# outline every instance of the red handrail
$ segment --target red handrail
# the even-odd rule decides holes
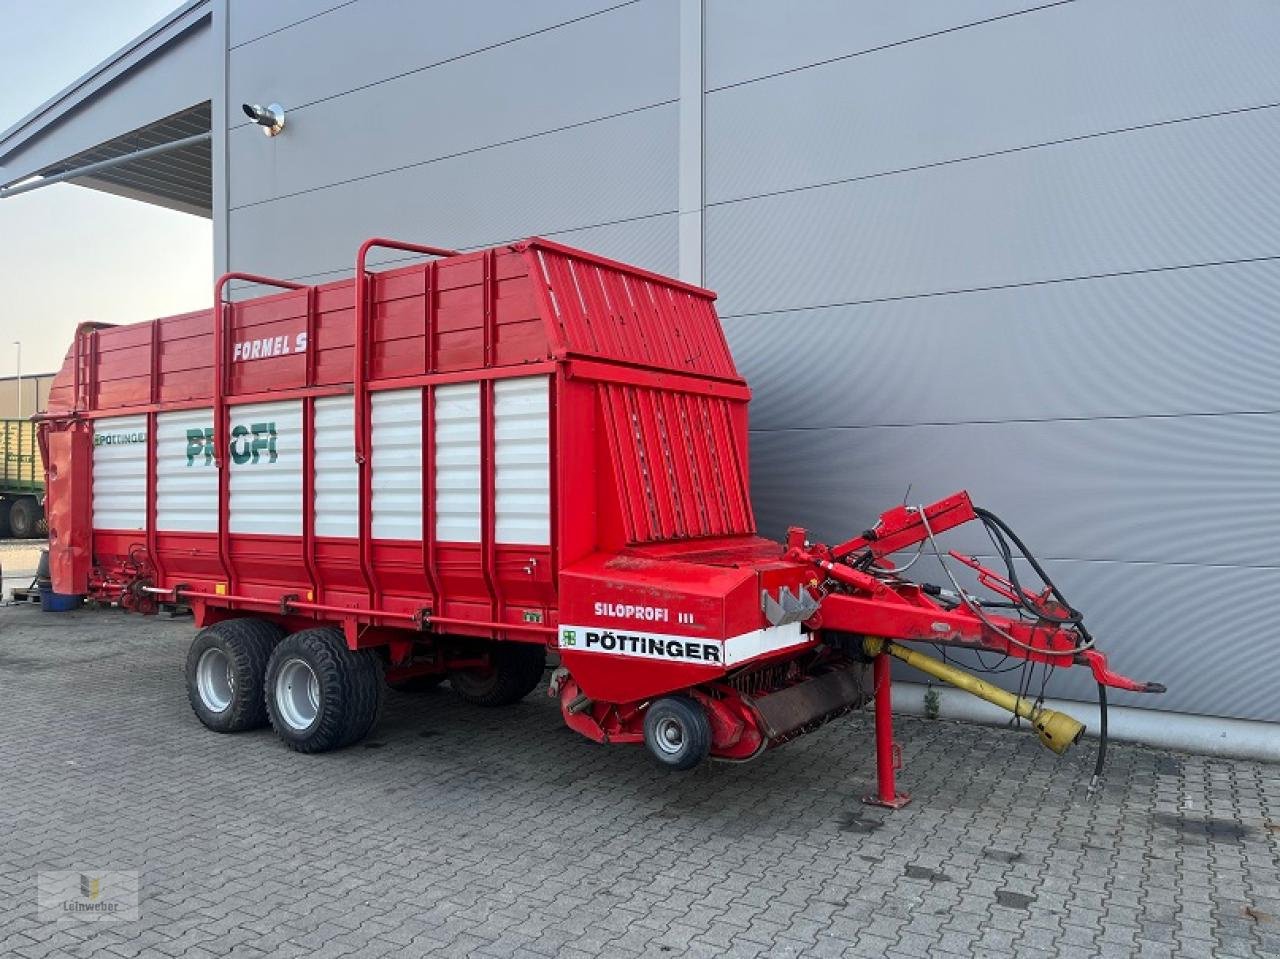
[[[214,374],[213,395],[214,417],[214,459],[218,475],[218,553],[225,580],[227,593],[234,593],[234,579],[230,561],[229,470],[226,465],[226,452],[229,447],[229,428],[226,397],[227,388],[226,325],[227,309],[231,304],[225,300],[225,288],[230,281],[237,280],[290,290],[304,290],[309,288],[306,284],[243,272],[228,272],[217,278],[214,289]],[[312,504],[304,504],[304,509],[312,508]],[[310,464],[304,464],[304,469],[310,468]]]
[[[430,256],[447,257],[460,255],[459,251],[374,236],[366,241],[358,249],[355,274],[355,330],[353,354],[354,430],[354,455],[358,470],[358,484],[359,522],[358,526],[360,571],[368,593],[371,606],[376,606],[377,596],[372,560],[372,475],[368,452],[371,430],[371,409],[369,401],[367,360],[369,320],[368,283],[370,275],[367,268],[368,253],[375,248],[393,249]],[[428,517],[423,514],[424,534]]]

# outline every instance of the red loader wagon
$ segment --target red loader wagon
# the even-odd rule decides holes
[[[887,664],[890,654],[1016,711],[1058,752],[1080,737],[1082,725],[903,645],[916,641],[988,650],[1033,663],[1087,666],[1103,687],[1159,691],[1111,673],[1076,613],[1047,578],[1038,592],[1019,584],[1012,558],[1017,536],[961,493],[926,507],[895,507],[858,538],[830,547],[793,528],[784,544],[757,537],[747,480],[747,386],[738,374],[707,290],[542,239],[468,253],[374,238],[359,248],[354,279],[312,287],[243,273],[220,278],[211,310],[120,327],[80,326],[41,417],[54,589],[148,613],[160,603],[189,604],[199,627],[185,668],[191,705],[205,726],[227,733],[270,723],[289,747],[311,753],[353,744],[375,723],[384,686],[431,685],[446,677],[463,700],[493,706],[515,702],[543,683],[548,648],[560,657],[548,686],[570,727],[599,742],[643,742],[659,762],[683,770],[708,757],[746,760],[876,699],[879,786],[874,800],[897,806]],[[926,548],[950,569],[934,537],[976,519],[1006,546],[1007,577],[955,553],[996,597],[980,600],[952,577],[948,588],[911,583],[891,564],[891,554]],[[378,247],[435,257],[421,264],[371,273],[366,256]],[[274,295],[227,303],[233,279],[278,287]]]

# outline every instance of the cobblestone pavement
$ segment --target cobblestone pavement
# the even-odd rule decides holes
[[[1280,956],[1280,767],[1115,746],[1104,791],[1086,798],[1092,749],[1057,760],[1025,734],[904,718],[898,722],[914,804],[892,815],[858,804],[874,777],[870,716],[851,717],[748,765],[711,764],[683,777],[657,771],[638,747],[599,747],[564,729],[553,703],[538,695],[511,709],[486,711],[462,705],[447,691],[389,698],[387,714],[367,743],[340,753],[310,757],[285,751],[270,731],[218,736],[198,725],[186,702],[180,673],[191,624],[103,611],[56,616],[7,607],[0,619],[0,955],[37,959],[46,956],[702,956],[1171,956]],[[127,923],[37,920],[36,871],[57,869],[141,871],[141,918]]]

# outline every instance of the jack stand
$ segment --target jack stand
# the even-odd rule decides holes
[[[910,802],[910,795],[897,792],[895,774],[897,769],[901,767],[901,751],[893,739],[890,667],[889,656],[881,652],[873,659],[873,683],[875,699],[875,726],[877,769],[877,793],[863,797],[863,803],[898,810]]]

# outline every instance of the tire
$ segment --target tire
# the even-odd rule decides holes
[[[500,642],[491,644],[492,666],[489,670],[470,670],[451,673],[449,677],[451,687],[460,698],[473,705],[491,707],[511,705],[521,700],[541,684],[546,664],[546,648],[542,645]]]
[[[319,753],[350,746],[364,737],[377,721],[384,699],[385,681],[382,661],[373,650],[350,651],[340,630],[330,628],[313,628],[291,634],[276,647],[265,670],[264,696],[272,727],[288,747],[302,753]]]
[[[205,628],[195,636],[188,653],[185,669],[187,692],[191,707],[202,724],[215,732],[230,733],[259,728],[266,725],[268,719],[262,693],[264,676],[272,648],[285,634],[280,627],[266,620],[245,618],[222,621]]]
[[[643,727],[644,741],[652,757],[665,768],[680,771],[692,769],[703,761],[709,754],[711,745],[711,732],[709,720],[703,707],[691,698],[684,696],[671,696],[657,700],[651,704],[645,714]]]
[[[0,498],[0,538],[6,538],[12,535],[9,523],[9,516],[13,501],[6,498]]]
[[[12,536],[19,539],[27,539],[40,535],[40,530],[44,523],[44,514],[34,497],[22,497],[13,501],[9,513],[9,526]]]

